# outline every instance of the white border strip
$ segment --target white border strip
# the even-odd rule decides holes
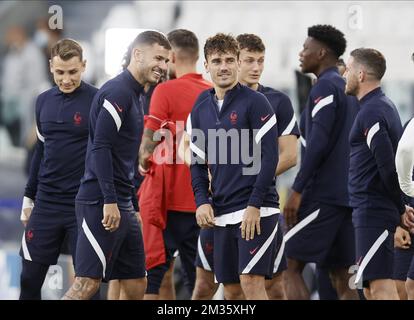
[[[234,212],[232,212],[215,217],[215,225],[221,227],[223,227],[227,225],[233,225],[242,222],[244,213],[245,213],[246,208],[242,209]],[[261,207],[260,210],[260,216],[261,218],[270,216],[276,214],[280,213],[280,209],[278,208],[266,207]]]

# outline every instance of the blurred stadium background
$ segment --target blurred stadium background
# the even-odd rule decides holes
[[[383,52],[387,60],[388,69],[384,79],[384,91],[398,106],[403,123],[413,115],[414,97],[414,67],[411,60],[413,50],[414,2],[397,1],[209,1],[0,1],[0,270],[0,299],[17,299],[19,291],[20,258],[18,254],[23,228],[19,220],[21,203],[27,172],[27,159],[35,139],[33,128],[33,101],[37,94],[52,85],[47,66],[47,47],[61,37],[69,37],[81,42],[84,47],[87,61],[87,71],[84,79],[98,86],[120,70],[122,56],[129,41],[142,29],[155,29],[166,33],[175,28],[191,29],[199,38],[201,49],[208,36],[220,31],[237,35],[241,33],[255,33],[262,37],[267,48],[265,70],[261,82],[285,92],[291,97],[298,117],[311,80],[298,72],[298,54],[306,37],[307,27],[314,24],[332,24],[344,32],[348,41],[348,48],[344,56],[345,61],[351,49],[358,47],[373,47]],[[45,299],[59,299],[72,278],[71,262],[68,256],[62,256],[58,266],[52,267],[45,282],[43,295]],[[279,181],[282,203],[296,170],[292,170]],[[62,18],[62,29],[50,30],[48,24],[50,20]],[[18,45],[25,48],[24,53],[16,54],[14,48]],[[199,70],[204,72],[202,53],[200,52]],[[309,285],[313,286],[312,268],[309,268]],[[179,290],[178,298],[186,298]]]

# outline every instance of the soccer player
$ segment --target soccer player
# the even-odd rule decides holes
[[[414,121],[412,118],[407,124],[398,145],[395,162],[396,164],[396,169],[401,190],[409,197],[414,197],[414,184],[413,180],[414,160],[414,144],[412,139],[414,130]],[[394,279],[400,280],[396,282],[400,298],[403,291],[401,287],[401,282],[405,281],[406,296],[411,300],[414,300],[414,259],[412,259],[414,251],[412,241],[408,250],[403,247],[395,252],[395,264],[398,266],[394,269]],[[407,247],[407,240],[411,240],[410,234],[407,235],[406,230],[401,230],[397,227],[396,235],[397,235],[397,231],[404,232],[404,243]],[[395,269],[405,271],[405,278],[403,274],[398,274],[397,275]]]
[[[145,85],[156,84],[167,68],[168,56],[171,47],[165,36],[155,31],[146,31],[139,34],[130,46],[130,59],[127,69],[113,79],[104,84],[95,96],[92,104],[90,118],[90,131],[85,166],[85,172],[76,199],[76,211],[79,230],[77,246],[75,271],[76,277],[72,287],[66,292],[64,299],[84,300],[90,298],[98,289],[102,280],[120,279],[121,294],[120,299],[142,299],[146,288],[146,277],[144,251],[141,232],[136,215],[136,210],[130,201],[135,194],[133,182],[135,165],[143,130],[143,110],[139,100]]]
[[[408,300],[408,295],[406,287],[406,282],[409,280],[407,276],[409,271],[412,259],[414,254],[414,250],[413,245],[411,241],[411,236],[409,232],[400,226],[397,226],[394,236],[394,254],[393,271],[392,278],[394,281],[398,294],[400,300]]]
[[[402,193],[398,183],[398,178],[395,165],[395,153],[397,149],[397,145],[402,133],[402,126],[396,107],[388,97],[381,90],[381,80],[386,70],[386,62],[384,56],[378,51],[374,49],[359,48],[351,52],[347,65],[346,78],[346,93],[357,97],[360,103],[361,109],[356,118],[351,131],[349,139],[351,145],[349,179],[350,201],[353,208],[353,221],[355,228],[356,250],[356,256],[359,266],[355,283],[362,282],[366,299],[385,300],[399,299],[397,289],[392,278],[394,255],[394,233],[397,226],[406,221],[409,210],[405,205]]]
[[[408,300],[408,295],[407,290],[410,285],[410,279],[408,278],[408,274],[414,253],[414,246],[411,240],[411,236],[409,232],[400,226],[397,226],[394,237],[394,255],[393,278],[396,285],[400,300]],[[411,208],[413,205],[413,198],[408,196],[408,194],[414,195],[408,188],[412,182],[412,175],[409,171],[413,172],[412,159],[412,152],[414,149],[410,135],[413,129],[412,119],[405,124],[403,133],[398,145],[395,160],[397,173],[401,190],[407,195],[406,199]],[[411,295],[410,299],[414,298],[413,292],[411,288]],[[408,125],[410,125],[410,130],[407,131]]]
[[[203,92],[196,101],[187,124],[187,131],[191,136],[192,163],[190,169],[197,208],[196,215],[197,223],[203,228],[214,227],[214,272],[218,282],[224,284],[226,300],[238,297],[240,283],[246,299],[268,299],[265,288],[265,277],[272,277],[276,250],[275,238],[279,212],[274,174],[278,161],[278,153],[276,117],[269,102],[264,95],[238,83],[237,76],[239,50],[237,41],[230,35],[219,33],[207,39],[204,49],[206,71],[210,73],[214,88]],[[209,184],[208,169],[211,173],[212,204],[209,198]]]
[[[157,84],[153,85],[148,82],[143,88],[143,92],[140,96],[140,103],[143,109],[144,117],[149,114],[149,109],[150,101],[153,91],[158,83],[162,82],[166,80],[167,71],[165,71]],[[108,282],[107,299],[110,300],[119,300],[121,293],[120,283],[119,285],[120,280],[115,279]],[[135,189],[135,195],[139,189],[139,188],[143,181],[144,177],[139,173],[138,166],[138,157],[135,166],[135,173],[134,177],[133,182]],[[123,58],[122,70],[124,70],[128,67],[130,60],[130,49],[128,48]],[[169,298],[173,293],[171,289],[172,283],[168,283],[163,281],[165,292],[171,291],[166,297],[165,295],[165,299],[170,300]],[[137,210],[136,216],[142,229],[142,223],[141,214],[138,212],[138,202],[134,203],[133,201],[134,208]],[[134,201],[137,200],[136,197],[133,197]]]
[[[56,264],[64,238],[68,236],[71,254],[75,257],[77,230],[75,210],[75,198],[84,170],[84,163],[88,138],[88,123],[90,107],[97,89],[81,80],[86,64],[81,46],[75,41],[70,39],[62,39],[51,48],[50,67],[56,86],[40,94],[36,102],[36,109],[37,141],[22,206],[21,220],[25,227],[20,253],[22,257],[21,288],[20,299],[41,299],[41,288],[50,265]]]
[[[176,78],[158,85],[155,89],[151,99],[149,116],[145,126],[143,138],[140,149],[140,166],[146,172],[150,165],[149,160],[160,141],[154,141],[154,134],[167,121],[173,122],[176,140],[180,141],[184,129],[184,125],[199,94],[205,90],[211,88],[211,84],[203,79],[202,75],[197,73],[196,66],[199,56],[199,46],[197,37],[193,32],[183,29],[172,30],[167,36],[172,48],[170,53],[169,72]],[[174,164],[165,164],[168,168],[170,185],[165,186],[165,191],[168,195],[167,200],[167,224],[163,234],[165,246],[166,262],[158,265],[148,270],[148,285],[145,299],[157,299],[162,280],[172,261],[174,252],[178,250],[186,280],[185,284],[190,296],[193,292],[196,275],[194,263],[196,257],[197,243],[200,228],[197,224],[195,217],[196,208],[191,186],[190,170],[183,162],[177,163],[175,154]],[[151,195],[142,193],[140,197],[151,197]],[[151,192],[162,192],[162,190],[151,190]]]
[[[241,34],[235,39],[238,41],[240,50],[239,59],[239,70],[238,79],[240,83],[247,86],[252,89],[264,94],[269,101],[276,115],[278,132],[279,162],[275,174],[277,176],[285,172],[292,167],[296,165],[297,153],[297,140],[300,135],[295,116],[292,104],[288,96],[281,92],[272,88],[263,86],[259,82],[264,69],[265,53],[265,47],[261,39],[257,35],[251,34]],[[266,281],[267,292],[270,299],[286,299],[283,280],[283,272],[287,267],[286,257],[284,252],[283,235],[284,228],[282,217],[280,214],[277,235],[277,249],[278,253],[275,262],[273,279]]]
[[[279,136],[278,140],[279,152],[279,160],[275,175],[283,173],[296,164],[297,150],[297,138],[300,134],[297,125],[292,105],[288,96],[276,90],[260,85],[259,80],[264,69],[265,47],[261,39],[257,35],[251,34],[241,34],[236,39],[239,44],[239,68],[238,79],[240,83],[249,87],[254,90],[261,92],[267,97],[276,115]],[[211,299],[218,287],[214,284],[213,265],[213,230],[207,228],[200,231],[200,244],[198,249],[197,262],[198,271],[200,275],[198,279],[199,286],[199,290],[204,289],[201,295],[204,299]],[[266,282],[267,293],[270,299],[286,299],[284,288],[282,271],[286,269],[286,258],[284,254],[282,216],[279,216],[279,225],[277,231],[277,248],[278,252],[274,268],[275,273],[272,279]]]
[[[348,186],[349,148],[348,137],[350,129],[358,109],[357,104],[353,97],[347,97],[344,92],[345,84],[344,80],[338,72],[337,65],[338,58],[345,52],[346,41],[342,32],[329,25],[316,25],[308,28],[308,36],[299,55],[302,73],[314,73],[317,79],[310,92],[305,109],[305,122],[306,152],[292,188],[292,192],[284,208],[285,221],[290,230],[285,235],[288,261],[287,280],[287,293],[289,299],[309,299],[309,293],[302,276],[302,272],[306,263],[313,262],[322,267],[327,267],[330,271],[331,279],[340,299],[357,299],[357,292],[349,288],[348,283],[350,276],[347,269],[355,263],[354,252],[354,238],[347,186]]]

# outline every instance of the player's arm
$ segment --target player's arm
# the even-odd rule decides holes
[[[297,136],[293,135],[283,136],[278,138],[279,156],[279,160],[278,165],[276,169],[276,176],[280,175],[296,165],[297,163]]]
[[[205,228],[213,227],[215,224],[214,213],[208,197],[209,191],[209,179],[208,175],[206,139],[199,128],[199,121],[197,111],[193,111],[189,116],[186,125],[186,129],[189,139],[189,145],[191,156],[190,173],[191,171],[191,181],[196,203],[196,219],[199,226]]]
[[[329,143],[329,139],[335,125],[335,117],[337,105],[335,90],[332,84],[322,80],[313,88],[311,97],[314,102],[311,114],[312,120],[312,129],[307,137],[307,144],[306,153],[300,170],[292,187],[293,190],[301,194],[306,185],[312,177],[314,173],[321,164],[325,155],[328,151]]]
[[[139,168],[141,173],[145,173],[148,171],[149,167],[149,160],[153,153],[156,147],[160,142],[161,141],[154,141],[154,132],[152,129],[146,128],[144,130],[141,143],[139,150]]]
[[[396,154],[395,162],[396,166],[396,170],[398,175],[399,184],[403,192],[410,197],[414,197],[414,183],[412,177],[413,177],[414,161],[414,118],[408,124],[399,142]]]
[[[284,208],[284,214],[287,226],[292,227],[297,222],[297,214],[301,201],[301,194],[305,187],[321,164],[327,152],[329,152],[329,142],[331,133],[335,125],[335,116],[337,105],[335,90],[332,84],[328,81],[320,80],[313,88],[311,94],[311,98],[314,103],[311,114],[309,115],[312,119],[312,130],[307,134],[306,145],[306,152],[300,169],[296,177],[292,188],[292,192]]]
[[[188,167],[191,165],[191,158],[190,141],[190,137],[186,131],[185,130],[182,134],[181,139],[178,146],[178,151],[177,153],[178,155],[184,162]]]
[[[160,139],[154,139],[154,134],[157,130],[161,128],[161,124],[168,119],[168,109],[169,111],[168,100],[162,85],[155,88],[151,98],[149,111],[149,115],[146,120],[145,125],[144,131],[141,143],[139,150],[139,166],[141,173],[145,173],[149,168],[149,160],[153,153],[156,147],[161,141]]]
[[[248,240],[254,238],[255,231],[260,236],[260,209],[271,185],[274,178],[273,174],[268,173],[275,172],[278,162],[278,147],[277,138],[278,136],[276,115],[274,113],[268,100],[262,95],[257,95],[251,103],[248,109],[250,126],[254,131],[254,149],[260,146],[260,168],[254,168],[258,165],[253,161],[253,167],[248,169],[259,170],[256,173],[256,180],[253,186],[253,189],[248,202],[248,206],[244,214],[241,226],[241,230],[242,238]],[[244,174],[248,174],[246,171]]]
[[[395,156],[385,120],[379,117],[374,117],[365,112],[362,124],[364,132],[366,132],[366,142],[373,155],[382,181],[389,195],[397,207],[400,214],[404,214],[406,210],[403,195],[399,186],[395,163]]]
[[[278,165],[276,169],[276,176],[280,175],[296,165],[297,163],[297,140],[300,135],[296,119],[294,112],[293,107],[290,100],[288,96],[283,96],[279,104],[277,109],[278,131],[278,136],[279,158]]]
[[[95,162],[96,168],[96,173],[98,180],[104,199],[104,216],[102,222],[106,230],[114,231],[119,227],[120,215],[117,203],[117,199],[113,175],[113,170],[112,149],[116,141],[124,119],[130,108],[130,102],[127,94],[120,91],[116,93],[110,93],[100,100],[101,108],[96,121],[94,140],[91,152],[94,154],[94,158],[100,160]]]
[[[42,132],[39,119],[40,115],[40,104],[39,97],[36,102],[36,132],[37,140],[31,162],[28,181],[26,185],[23,199],[20,219],[25,226],[29,220],[32,210],[34,206],[34,201],[36,196],[38,183],[38,175],[41,162],[43,157],[44,147],[44,138],[41,132]]]

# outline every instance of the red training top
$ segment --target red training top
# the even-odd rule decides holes
[[[187,118],[192,110],[194,104],[200,93],[212,87],[211,83],[203,79],[201,74],[189,73],[179,78],[162,83],[157,86],[152,94],[149,112],[149,116],[144,127],[155,131],[159,129],[163,121],[182,122],[182,126],[176,126],[176,136],[178,140],[181,139]],[[196,207],[191,182],[191,177],[189,168],[185,165],[182,159],[179,162],[183,164],[177,164],[175,159],[178,155],[174,151],[174,162],[171,179],[171,189],[169,193],[169,198],[167,202],[167,210],[186,212],[196,212]],[[174,147],[176,145],[174,140]]]

